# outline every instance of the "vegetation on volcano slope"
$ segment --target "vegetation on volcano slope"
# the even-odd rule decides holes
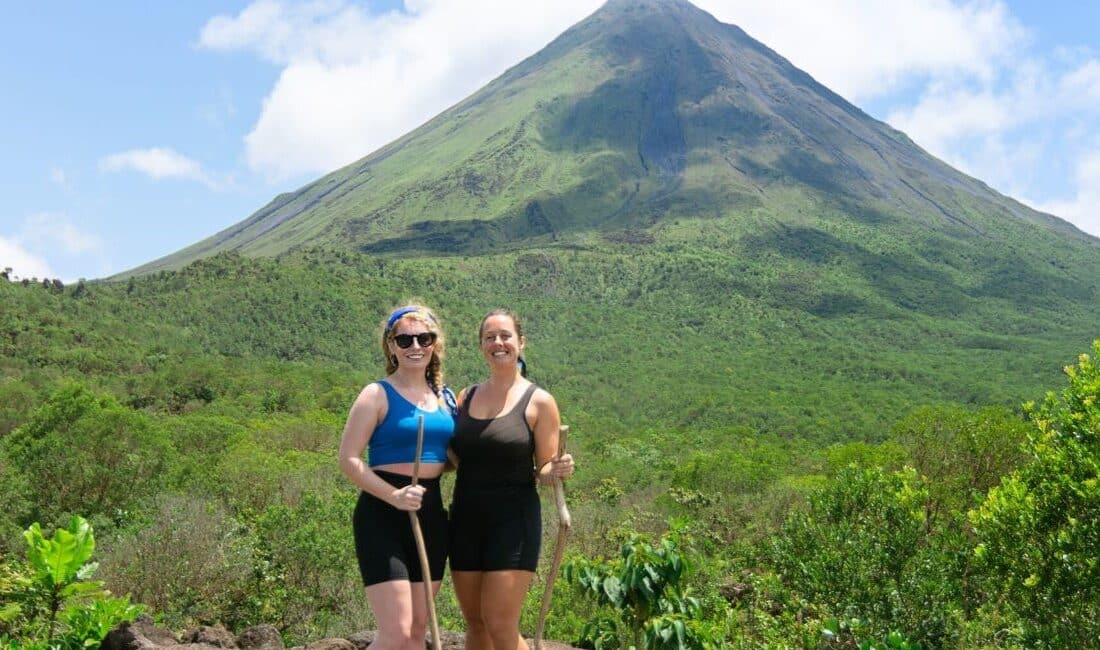
[[[1043,295],[991,296],[992,279],[971,271],[954,278],[924,277],[928,266],[913,254],[834,256],[821,236],[775,230],[768,246],[738,246],[715,229],[713,247],[686,247],[670,232],[655,244],[600,244],[588,249],[531,250],[496,256],[398,260],[308,250],[277,260],[218,256],[177,271],[111,284],[0,284],[0,491],[8,497],[0,522],[5,558],[19,551],[19,532],[36,520],[49,529],[80,513],[96,526],[103,580],[174,626],[217,621],[233,627],[275,621],[292,642],[369,627],[346,523],[355,495],[334,465],[345,410],[362,383],[377,377],[379,320],[402,297],[419,295],[439,310],[449,333],[448,381],[463,386],[484,373],[471,335],[486,309],[505,303],[526,317],[533,377],[557,395],[583,468],[569,486],[578,532],[570,551],[597,565],[628,541],[638,550],[664,531],[670,518],[682,519],[681,552],[694,564],[683,588],[700,602],[688,627],[699,637],[747,646],[827,643],[824,627],[842,644],[900,633],[929,647],[1011,647],[1054,633],[1067,640],[1096,612],[1087,587],[1054,562],[1020,584],[1002,580],[1029,560],[1006,553],[1034,542],[1091,567],[1089,520],[1070,508],[1059,526],[1045,529],[1027,508],[1049,508],[1059,493],[1092,495],[1093,447],[1051,447],[1015,409],[1056,383],[1057,366],[1085,347],[1097,318],[1077,285],[1052,279]],[[1087,379],[1035,414],[1046,436],[1070,440],[1095,379]],[[615,615],[582,605],[583,593],[563,588],[556,599],[549,631],[554,638],[579,639],[586,622]],[[462,625],[449,588],[439,602],[445,626]],[[524,612],[524,629],[533,629],[535,588]],[[1003,512],[1021,513],[1019,526],[1007,530]],[[675,615],[651,630],[675,630]],[[1077,377],[1094,378],[1094,367],[1082,365]]]

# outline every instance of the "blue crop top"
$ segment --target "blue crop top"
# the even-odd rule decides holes
[[[441,463],[447,460],[446,450],[454,432],[454,419],[442,403],[435,411],[426,411],[411,403],[386,381],[378,381],[386,393],[388,406],[386,416],[373,433],[368,444],[368,465],[372,467],[397,463],[414,462],[418,425],[418,416],[424,415],[424,439],[420,462]]]

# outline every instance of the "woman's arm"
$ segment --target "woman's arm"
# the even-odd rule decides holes
[[[541,483],[550,483],[554,477],[565,479],[573,473],[574,467],[572,456],[568,454],[558,455],[560,414],[556,401],[550,393],[538,388],[532,397],[527,414],[529,423],[535,435],[535,456],[536,478]]]
[[[384,389],[376,383],[371,383],[363,389],[352,405],[342,436],[339,452],[339,463],[341,471],[362,490],[400,510],[419,510],[424,488],[420,486],[397,489],[375,474],[363,459],[363,452],[367,447],[375,429],[385,417],[387,405]]]

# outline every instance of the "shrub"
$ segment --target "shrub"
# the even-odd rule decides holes
[[[93,531],[87,521],[80,517],[72,517],[67,527],[57,529],[52,538],[46,539],[37,521],[23,533],[27,544],[25,565],[12,567],[0,564],[0,647],[42,650],[81,650],[97,644],[120,622],[131,620],[141,612],[141,607],[130,604],[128,598],[113,598],[103,587],[103,583],[90,580],[97,564],[88,562],[95,548]]]
[[[707,623],[702,620],[699,600],[689,595],[683,584],[689,569],[689,562],[682,550],[682,527],[674,525],[671,530],[654,544],[642,535],[632,535],[622,546],[620,557],[616,559],[592,561],[577,557],[565,565],[563,573],[565,579],[591,601],[611,611],[610,615],[595,616],[586,623],[581,633],[580,645],[598,650],[617,647],[624,649],[632,647],[654,650],[669,648],[703,649],[719,647]]]
[[[989,592],[1001,599],[1021,622],[1022,643],[1027,646],[1057,648],[1094,646],[1100,636],[1100,514],[1100,367],[1087,355],[1080,355],[1078,365],[1065,368],[1070,384],[1059,396],[1049,392],[1042,404],[1027,403],[1025,410],[1036,426],[1026,445],[1029,462],[990,491],[984,503],[969,514],[979,542],[975,552],[983,567]],[[1094,343],[1094,352],[1100,358],[1100,339]]]
[[[880,636],[897,629],[906,630],[921,641],[937,646],[949,632],[961,600],[958,592],[966,546],[960,537],[953,535],[938,537],[925,527],[929,490],[912,469],[889,473],[879,469],[859,469],[854,466],[842,471],[811,499],[809,511],[792,514],[769,547],[772,562],[786,584],[818,609],[849,619],[862,619],[867,635]]]
[[[0,441],[4,455],[28,477],[34,477],[30,498],[32,519],[54,521],[66,514],[83,513],[89,517],[102,515],[113,521],[137,505],[142,498],[157,491],[171,450],[167,436],[161,427],[147,416],[121,406],[111,397],[98,397],[79,384],[71,384],[56,391],[47,402],[33,412],[29,421]]]
[[[232,623],[244,617],[243,610],[255,609],[248,600],[257,596],[254,583],[263,583],[253,547],[253,541],[241,525],[216,506],[193,497],[168,497],[163,500],[149,523],[136,529],[121,532],[109,542],[103,557],[103,572],[107,583],[117,590],[131,593],[136,600],[150,607],[170,625],[180,627],[197,624]]]

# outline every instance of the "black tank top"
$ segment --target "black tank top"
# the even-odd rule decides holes
[[[533,486],[535,478],[534,467],[534,433],[528,425],[525,416],[526,407],[538,386],[531,384],[514,407],[508,413],[492,419],[481,419],[470,416],[468,407],[472,402],[477,386],[471,388],[456,418],[455,431],[451,444],[459,459],[456,483],[460,487]]]

